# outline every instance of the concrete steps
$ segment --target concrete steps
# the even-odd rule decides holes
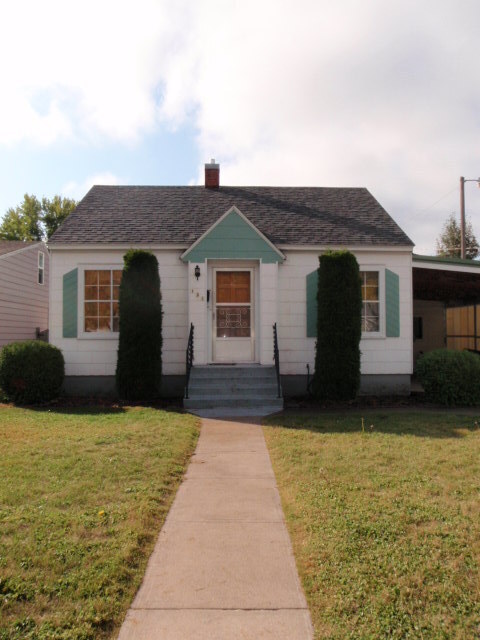
[[[191,371],[189,390],[189,398],[184,398],[184,407],[188,410],[204,417],[253,416],[265,415],[279,411],[283,409],[283,398],[278,398],[276,374],[274,367],[257,365],[210,365],[193,367]]]

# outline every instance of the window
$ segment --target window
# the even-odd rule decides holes
[[[44,274],[45,254],[42,252],[38,252],[38,284],[44,285]]]
[[[122,270],[106,269],[100,270],[84,270],[84,332],[119,332],[119,292]]]
[[[362,295],[362,332],[380,332],[380,314],[379,287],[379,271],[360,271]]]

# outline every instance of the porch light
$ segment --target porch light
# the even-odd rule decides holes
[[[194,270],[194,274],[196,279],[199,280],[201,274],[199,265],[196,265],[195,269]]]

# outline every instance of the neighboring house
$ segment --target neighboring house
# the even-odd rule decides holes
[[[41,332],[45,338],[48,327],[49,271],[49,255],[44,242],[0,241],[0,347],[15,341],[38,338]]]
[[[363,306],[361,352],[362,391],[370,392],[409,393],[412,365],[412,242],[365,188],[219,187],[219,166],[213,162],[205,166],[206,187],[94,186],[48,242],[51,254],[50,341],[62,349],[66,361],[66,390],[81,392],[113,390],[118,338],[118,288],[125,251],[133,247],[151,250],[159,261],[163,310],[163,355],[164,393],[182,393],[185,377],[185,352],[191,323],[195,328],[195,365],[230,363],[273,364],[273,324],[277,323],[282,384],[286,395],[306,392],[307,364],[313,372],[316,328],[316,280],[320,254],[329,249],[349,249],[357,256],[362,278]]]

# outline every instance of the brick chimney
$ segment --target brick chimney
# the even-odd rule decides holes
[[[219,180],[220,168],[219,164],[215,163],[215,159],[211,159],[211,162],[205,164],[205,188],[219,188]]]

